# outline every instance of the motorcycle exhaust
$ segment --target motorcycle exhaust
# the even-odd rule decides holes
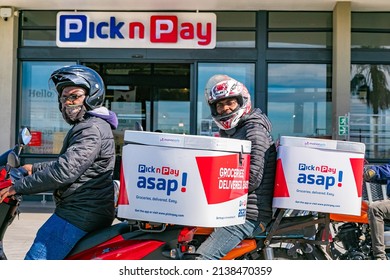
[[[272,260],[274,259],[274,255],[273,248],[269,246],[268,246],[263,249],[264,259],[267,260]]]

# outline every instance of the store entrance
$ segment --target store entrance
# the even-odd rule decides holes
[[[85,63],[85,65],[94,69],[102,76],[106,86],[106,97],[105,106],[116,113],[118,117],[119,125],[114,132],[116,147],[117,161],[120,161],[121,151],[123,146],[124,130],[136,130],[138,122],[140,123],[145,131],[159,131],[167,133],[189,134],[190,130],[190,64],[125,63]],[[117,166],[115,172],[114,177],[118,177],[119,172],[118,168],[119,162],[117,162]]]
[[[168,133],[189,134],[190,116],[190,64],[169,64],[147,63],[85,63],[85,65],[95,69],[102,77],[106,86],[106,106],[117,114],[119,121],[119,126],[116,132],[119,145],[122,142],[124,130],[134,130],[137,122],[142,124],[145,131],[154,131],[158,130]]]

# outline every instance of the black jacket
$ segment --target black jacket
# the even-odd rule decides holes
[[[99,117],[88,115],[86,119],[74,125],[67,134],[59,157],[56,161],[33,163],[33,174],[15,182],[14,189],[19,194],[30,194],[53,191],[56,204],[55,213],[62,218],[85,231],[93,231],[111,225],[115,215],[114,202],[114,190],[112,178],[115,160],[115,147],[113,134],[109,122]]]
[[[269,223],[272,217],[272,201],[273,197],[276,162],[276,148],[270,132],[272,127],[268,118],[261,110],[256,108],[249,114],[244,116],[236,127],[228,131],[220,130],[221,137],[228,137],[236,139],[247,140],[251,140],[251,147],[250,170],[247,207],[247,219],[259,222]]]

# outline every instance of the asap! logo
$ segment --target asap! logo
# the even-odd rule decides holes
[[[138,167],[138,173],[146,174],[138,177],[137,186],[140,189],[144,189],[155,190],[165,192],[167,196],[169,196],[178,190],[181,185],[180,191],[184,193],[187,189],[186,190],[187,180],[187,172],[182,172],[180,177],[180,170],[172,168],[168,166],[163,166],[159,167],[151,166],[140,164]]]
[[[144,13],[72,13],[60,12],[57,16],[57,45],[64,46],[63,44],[78,43],[78,46],[83,46],[87,43],[86,47],[94,46],[99,47],[110,47],[110,44],[117,43],[116,47],[136,48],[145,47],[164,47],[163,44],[171,44],[168,46],[180,48],[201,47],[214,48],[216,43],[216,18],[215,14],[209,13],[188,13],[166,14]],[[102,43],[108,43],[103,46]]]
[[[326,165],[315,165],[311,164],[299,163],[298,166],[298,170],[302,172],[298,174],[297,182],[301,184],[305,184],[312,185],[323,186],[327,190],[332,187],[337,183],[337,187],[342,187],[343,175],[343,171],[339,170],[338,172],[336,168]]]

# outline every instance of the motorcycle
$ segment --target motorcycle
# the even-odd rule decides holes
[[[333,259],[367,259],[371,257],[370,237],[367,216],[367,203],[363,201],[362,212],[361,216],[336,215],[327,213],[320,213],[287,209],[275,209],[274,217],[264,232],[252,238],[245,239],[222,259],[261,260],[284,259],[295,260],[318,259],[322,260]],[[118,222],[107,228],[88,234],[79,241],[69,254],[66,259],[71,260],[89,259],[126,260],[157,260],[162,259],[185,260],[197,258],[196,249],[209,235],[213,229],[126,219],[118,218]],[[28,129],[23,129],[20,135],[18,143],[14,148],[0,156],[0,165],[5,166],[0,172],[0,189],[10,186],[14,180],[17,180],[26,175],[20,167],[19,155],[23,148],[31,139],[31,135]],[[4,200],[0,205],[0,259],[7,259],[1,242],[8,227],[13,221],[18,212],[18,208],[21,202],[21,196],[13,196]],[[7,163],[1,161],[7,158]],[[116,181],[116,188],[120,185]]]

